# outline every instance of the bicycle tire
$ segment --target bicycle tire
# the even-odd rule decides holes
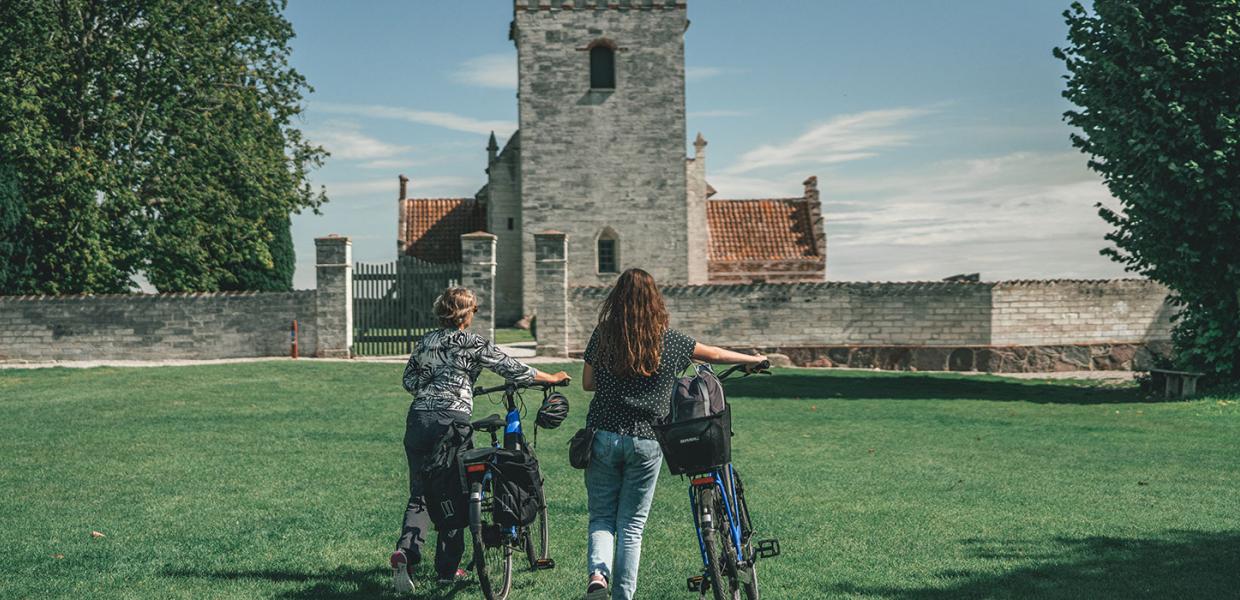
[[[539,501],[542,506],[535,522],[524,528],[524,547],[530,568],[535,570],[537,561],[549,558],[549,528],[548,511],[545,500],[544,491],[539,490]],[[539,471],[539,477],[543,476]]]
[[[718,503],[715,489],[705,488],[698,492],[698,521],[708,564],[706,570],[707,581],[704,581],[704,587],[710,588],[714,600],[736,600],[738,596],[734,592],[723,568],[720,550],[725,548],[723,540],[720,535],[717,507]],[[705,588],[700,595],[705,597]]]
[[[512,545],[502,542],[488,544],[486,538],[486,527],[495,525],[487,521],[482,510],[482,495],[484,487],[482,482],[474,482],[470,484],[469,527],[473,542],[473,560],[480,586],[487,600],[506,600],[512,586]]]
[[[751,517],[744,494],[744,488],[738,471],[734,467],[733,472],[736,492],[738,520],[742,529],[742,555],[748,563],[746,567],[739,569],[737,574],[746,600],[760,600],[759,590],[755,556],[750,539],[752,535],[752,524]]]

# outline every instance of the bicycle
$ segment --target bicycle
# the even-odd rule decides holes
[[[687,578],[688,591],[697,591],[703,600],[709,590],[715,600],[740,600],[742,590],[747,600],[759,600],[759,590],[756,565],[759,558],[771,558],[781,554],[778,539],[753,540],[754,530],[740,474],[730,461],[730,442],[728,442],[722,463],[705,468],[691,468],[683,473],[690,476],[689,498],[703,564],[702,574]],[[730,407],[710,418],[716,418],[725,435],[731,436]],[[769,373],[769,362],[764,362],[744,374]],[[719,374],[718,378],[721,382],[744,367],[737,365]]]
[[[544,383],[517,384],[510,382],[490,388],[475,387],[474,397],[502,391],[506,417],[494,414],[472,423],[473,430],[490,434],[491,445],[464,451],[460,457],[468,485],[468,516],[474,554],[473,562],[484,596],[489,600],[505,600],[512,588],[512,558],[514,551],[524,551],[532,570],[552,569],[556,565],[549,555],[548,515],[541,485],[542,475],[534,459],[532,469],[538,512],[535,520],[527,525],[501,523],[497,518],[500,502],[496,500],[495,486],[504,465],[524,457],[533,457],[533,449],[526,444],[521,424],[520,389],[541,389],[545,401],[556,387],[569,385],[567,381],[556,384]],[[502,429],[504,433],[501,441],[496,432]]]

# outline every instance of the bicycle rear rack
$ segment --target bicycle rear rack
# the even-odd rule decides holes
[[[780,555],[780,545],[777,539],[772,538],[764,540],[757,541],[754,546],[755,554],[757,558],[772,558]]]

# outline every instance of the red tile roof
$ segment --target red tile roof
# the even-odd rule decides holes
[[[434,263],[444,263],[461,262],[460,235],[485,230],[487,224],[485,203],[472,198],[439,198],[435,199],[406,199],[405,211],[407,222],[400,224],[406,241],[405,255],[412,256]]]
[[[765,261],[821,258],[821,253],[815,241],[815,229],[809,201],[803,198],[787,199],[735,200],[707,200],[707,220],[710,238],[708,257],[710,261]]]

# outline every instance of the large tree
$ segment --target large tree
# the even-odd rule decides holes
[[[287,257],[273,256],[273,247],[282,248],[290,213],[316,208],[326,197],[308,186],[307,173],[321,164],[326,152],[306,141],[296,125],[303,95],[310,90],[304,78],[288,64],[293,28],[282,16],[282,0],[7,0],[0,9],[0,155],[17,170],[25,210],[21,228],[29,233],[29,275],[6,283],[2,292],[72,293],[125,291],[136,273],[143,272],[158,289],[171,291],[237,289],[264,278],[263,289],[287,289],[283,275],[263,277]]]
[[[1106,237],[1115,246],[1102,251],[1131,270],[1169,286],[1181,311],[1174,331],[1179,362],[1221,378],[1240,378],[1240,0],[1094,0],[1092,11],[1075,2],[1064,14],[1069,29],[1067,47],[1054,49],[1069,71],[1064,96],[1080,109],[1065,112],[1065,119],[1082,131],[1072,136],[1073,145],[1090,156],[1089,167],[1099,173],[1120,205],[1114,210],[1100,205],[1100,216],[1115,228]]]
[[[28,254],[29,240],[23,227],[26,213],[25,206],[21,196],[16,169],[7,164],[0,163],[0,291],[10,287],[10,282],[23,281],[28,275]]]

